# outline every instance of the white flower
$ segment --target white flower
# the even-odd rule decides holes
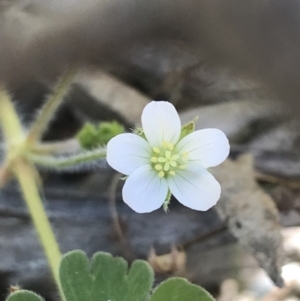
[[[133,210],[139,213],[151,212],[162,206],[170,191],[180,203],[192,209],[205,211],[214,206],[220,197],[221,189],[220,185],[216,180],[206,169],[220,164],[226,159],[229,153],[229,143],[224,133],[217,129],[209,129],[199,130],[187,135],[180,140],[181,128],[181,123],[178,113],[172,104],[167,102],[157,102],[153,101],[144,108],[142,116],[142,126],[146,139],[136,134],[127,133],[121,134],[111,139],[107,146],[107,161],[110,166],[121,173],[128,176],[123,188],[123,199]]]

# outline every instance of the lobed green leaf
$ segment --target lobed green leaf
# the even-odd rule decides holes
[[[215,299],[205,290],[199,286],[189,283],[186,279],[182,278],[171,278],[161,283],[154,291],[150,301],[214,301]]]
[[[153,271],[147,262],[140,260],[135,261],[128,272],[127,262],[121,258],[116,258],[107,253],[99,252],[94,255],[90,264],[86,255],[80,251],[72,251],[63,257],[60,267],[60,278],[62,287],[67,301],[80,301],[84,300],[95,301],[144,301],[148,298],[153,282]]]
[[[40,296],[30,291],[24,290],[20,290],[11,294],[7,297],[6,301],[44,301]]]

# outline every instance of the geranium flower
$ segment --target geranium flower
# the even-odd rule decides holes
[[[123,187],[122,195],[125,203],[138,213],[150,212],[161,207],[168,198],[171,192],[179,202],[188,207],[195,210],[205,211],[214,206],[220,197],[221,189],[220,185],[217,181],[206,169],[220,164],[228,157],[230,147],[228,140],[223,132],[217,129],[205,129],[195,131],[180,139],[181,133],[181,121],[175,108],[171,103],[151,101],[144,109],[142,115],[142,123],[143,135],[131,133],[123,133],[111,139],[107,146],[107,161],[110,166],[121,173],[128,176]]]

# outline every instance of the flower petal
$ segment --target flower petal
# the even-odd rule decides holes
[[[123,190],[123,198],[125,203],[135,211],[139,213],[145,213],[153,211],[161,207],[167,196],[168,190],[167,180],[164,178],[159,178],[156,172],[152,169],[150,165],[146,165],[141,167],[135,171],[129,176],[124,185]]]
[[[204,168],[213,167],[218,165],[224,161],[229,155],[230,147],[229,142],[226,136],[221,130],[215,129],[202,129],[194,132],[185,137],[180,141],[176,147],[177,152],[188,152],[188,161],[192,161],[199,164]]]
[[[150,163],[151,148],[147,141],[137,135],[129,133],[125,133],[116,136],[109,141],[107,145],[107,161],[110,166],[116,170],[126,175],[130,175],[133,171],[142,166]]]
[[[175,108],[171,103],[163,101],[158,102],[152,101],[145,107],[142,116],[142,126],[146,137],[152,147],[157,147],[162,145],[163,141],[169,142],[174,144],[177,143],[180,136],[181,130],[181,122],[178,114]]]
[[[206,170],[198,165],[190,163],[187,166],[187,170],[178,171],[176,175],[168,178],[168,184],[171,192],[179,202],[188,207],[192,209],[201,211],[205,211],[209,209],[216,204],[220,197],[221,189],[220,185],[214,177]]]

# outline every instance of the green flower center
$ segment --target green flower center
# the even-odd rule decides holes
[[[185,169],[188,156],[188,153],[177,153],[175,149],[175,145],[171,143],[164,141],[162,147],[152,147],[151,164],[152,168],[155,170],[160,178],[176,175],[176,172],[181,169]]]

